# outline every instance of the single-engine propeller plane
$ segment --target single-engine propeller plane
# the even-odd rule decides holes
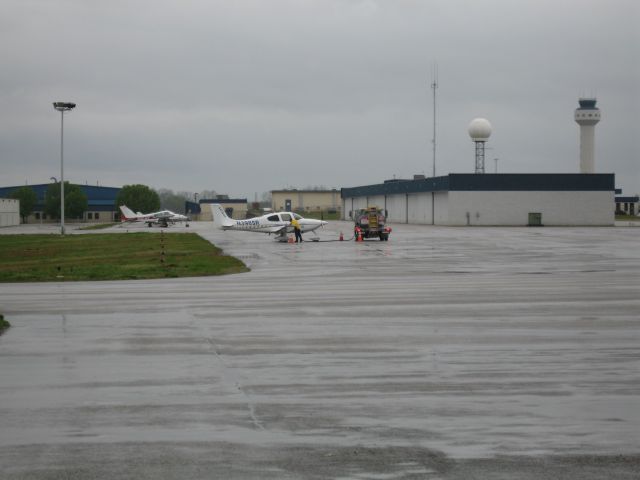
[[[287,241],[287,233],[294,232],[290,222],[294,218],[298,221],[302,233],[315,231],[318,228],[329,223],[323,220],[309,219],[305,218],[293,212],[274,212],[263,215],[263,216],[240,220],[231,219],[220,204],[210,204],[213,217],[214,225],[223,230],[234,230],[254,232],[273,234],[277,235],[277,240],[282,241]]]
[[[150,227],[153,225],[158,225],[161,227],[167,228],[170,223],[174,224],[178,222],[185,222],[185,226],[188,227],[189,218],[185,215],[179,214],[166,210],[145,214],[139,212],[135,213],[125,205],[120,205],[120,209],[122,213],[122,222],[141,222],[145,223]]]

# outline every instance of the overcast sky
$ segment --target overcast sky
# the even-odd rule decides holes
[[[596,172],[615,172],[617,185],[628,194],[640,192],[640,9],[638,0],[376,0],[4,0],[0,1],[0,186],[45,183],[60,175],[60,114],[52,108],[52,101],[74,101],[78,108],[65,116],[65,180],[116,187],[134,183],[189,192],[212,190],[251,200],[272,189],[318,186],[337,188],[379,183],[386,179],[432,173],[433,96],[430,86],[434,61],[438,64],[436,174],[474,172],[474,147],[466,130],[471,119],[485,116],[494,126],[487,148],[486,170],[505,173],[579,172],[579,130],[572,117],[580,96],[596,95],[603,120],[596,126]]]

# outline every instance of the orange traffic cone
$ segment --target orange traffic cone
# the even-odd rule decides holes
[[[339,241],[343,241],[344,240],[343,233],[341,230],[339,237]]]
[[[293,236],[289,235],[288,238],[287,242],[290,243],[294,243],[294,241]]]
[[[362,242],[363,241],[362,232],[363,231],[359,230],[358,233],[357,241],[360,242]]]

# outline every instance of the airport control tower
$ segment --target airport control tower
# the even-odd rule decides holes
[[[595,126],[600,120],[600,111],[596,106],[596,98],[579,98],[579,107],[575,111],[575,120],[580,126],[580,173],[595,173],[595,159],[594,146]]]

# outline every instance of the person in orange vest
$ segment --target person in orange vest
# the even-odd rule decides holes
[[[291,221],[291,225],[292,225],[294,229],[295,239],[295,243],[301,242],[303,241],[299,222],[294,217]]]

